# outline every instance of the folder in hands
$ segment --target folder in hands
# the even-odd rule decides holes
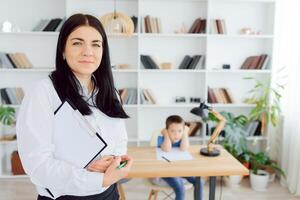
[[[85,168],[107,147],[107,143],[103,140],[99,133],[94,129],[80,112],[74,107],[70,101],[66,100],[59,107],[55,112],[54,127],[53,142],[55,146],[54,157],[57,159],[63,160],[71,164],[80,168]]]

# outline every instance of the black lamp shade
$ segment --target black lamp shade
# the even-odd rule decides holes
[[[193,108],[190,112],[204,119],[205,118],[207,118],[209,113],[209,107],[204,103],[200,103],[200,106],[198,107]]]

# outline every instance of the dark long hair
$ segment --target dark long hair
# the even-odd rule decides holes
[[[96,18],[90,15],[84,14],[74,14],[66,20],[62,27],[58,38],[56,54],[56,68],[49,76],[61,100],[63,101],[67,99],[72,102],[75,107],[84,115],[88,115],[92,113],[87,102],[82,97],[79,93],[80,87],[79,82],[68,65],[65,59],[63,59],[63,54],[68,36],[77,28],[81,26],[90,26],[96,29],[101,34],[103,41],[103,53],[101,63],[97,70],[93,73],[95,88],[98,88],[98,92],[95,99],[95,106],[108,116],[118,118],[127,118],[129,117],[125,112],[119,100],[120,97],[114,85],[111,67],[107,37],[100,21]]]

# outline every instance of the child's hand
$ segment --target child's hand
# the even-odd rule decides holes
[[[168,132],[166,129],[163,129],[161,132],[161,134],[165,137],[169,137]]]

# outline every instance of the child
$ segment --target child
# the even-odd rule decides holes
[[[164,151],[168,152],[173,148],[171,147],[176,147],[180,148],[180,150],[184,151],[188,150],[189,146],[188,134],[189,128],[185,125],[184,121],[180,116],[176,115],[171,115],[173,116],[169,116],[166,120],[166,128],[162,130],[161,134],[164,136],[158,136],[158,141],[157,145]],[[185,198],[185,190],[184,185],[183,178],[194,185],[195,189],[196,179],[195,177],[170,177],[168,178],[161,178],[166,182],[167,182],[170,187],[172,187],[176,195],[176,199],[174,200],[184,200]],[[203,198],[203,183],[201,179],[200,198],[202,200]]]

